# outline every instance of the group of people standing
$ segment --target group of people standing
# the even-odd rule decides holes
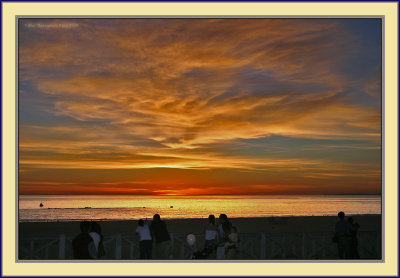
[[[338,254],[340,259],[359,259],[360,257],[358,251],[357,231],[360,227],[358,223],[354,223],[353,217],[349,217],[346,222],[344,211],[338,213],[339,220],[336,222],[334,235],[333,240],[337,245],[338,249]]]
[[[226,214],[220,214],[217,222],[214,215],[209,215],[208,220],[203,231],[205,240],[202,250],[194,250],[193,259],[207,259],[228,260],[237,259],[238,255],[239,239],[237,228],[232,225]],[[153,259],[153,242],[155,259],[167,260],[172,258],[172,251],[171,238],[165,222],[161,219],[159,214],[155,214],[150,226],[143,220],[139,220],[136,232],[139,236],[140,259]],[[101,259],[105,254],[103,242],[103,237],[100,225],[94,221],[84,221],[80,223],[80,234],[72,240],[73,256],[76,259]],[[357,236],[357,232],[360,226],[350,216],[346,221],[344,212],[338,212],[339,219],[336,223],[334,236],[332,240],[337,244],[338,250],[339,259],[359,259]]]
[[[194,253],[194,259],[210,259],[225,260],[237,259],[238,255],[238,249],[239,239],[237,231],[237,228],[232,225],[228,218],[226,214],[220,214],[219,218],[217,223],[214,215],[209,215],[208,219],[208,223],[205,225],[204,230],[205,243],[203,249]]]
[[[172,252],[172,248],[170,235],[167,229],[166,223],[161,219],[159,214],[155,214],[151,223],[150,228],[142,219],[138,221],[138,226],[135,233],[139,235],[140,244],[139,242],[140,255],[140,259],[153,259],[152,252],[153,238],[155,242],[155,255],[156,259],[170,259]]]
[[[103,242],[103,236],[101,232],[101,227],[97,222],[93,221],[84,221],[80,223],[80,234],[73,239],[72,241],[73,257],[76,259],[99,259],[103,257],[105,253]]]
[[[228,219],[227,214],[220,214],[217,224],[214,215],[210,215],[204,229],[205,244],[201,250],[195,250],[193,257],[195,259],[236,259],[239,240],[237,230]],[[165,222],[160,219],[160,215],[155,214],[149,227],[143,220],[139,220],[136,232],[139,236],[140,255],[140,259],[153,259],[152,252],[153,240],[155,243],[155,250],[154,254],[156,259],[170,259],[172,254],[171,239]]]

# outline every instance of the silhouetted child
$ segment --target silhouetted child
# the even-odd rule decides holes
[[[141,218],[138,222],[138,226],[136,229],[136,234],[138,234],[140,238],[140,244],[139,242],[140,252],[140,259],[152,259],[152,239],[151,235],[150,230],[147,224],[146,225],[142,219]]]
[[[352,227],[350,231],[351,239],[350,251],[349,258],[352,259],[358,259],[360,258],[358,250],[358,243],[357,236],[357,232],[360,227],[360,225],[356,222],[357,223],[352,223],[354,222],[352,217],[350,217],[349,216],[348,221]]]

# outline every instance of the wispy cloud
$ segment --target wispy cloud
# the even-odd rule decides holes
[[[376,73],[352,76],[341,70],[357,50],[357,34],[350,32],[340,20],[230,19],[104,19],[42,20],[48,23],[73,22],[75,27],[67,29],[29,27],[29,23],[41,20],[21,20],[19,54],[20,82],[25,91],[21,94],[20,157],[21,167],[38,168],[117,169],[172,168],[209,170],[223,168],[257,171],[279,168],[291,172],[294,164],[309,168],[308,176],[315,176],[313,167],[320,168],[329,163],[329,157],[322,161],[307,157],[299,159],[281,157],[276,153],[270,157],[256,158],[249,153],[227,154],[214,146],[220,144],[240,147],[240,140],[267,138],[271,136],[332,140],[359,140],[368,142],[370,148],[380,148],[380,106],[355,102],[353,89],[358,87],[368,96],[376,99],[379,95],[380,65],[373,65]],[[26,102],[34,92],[47,100],[30,107]],[[48,115],[47,120],[25,117],[26,110],[33,114],[40,112]]]

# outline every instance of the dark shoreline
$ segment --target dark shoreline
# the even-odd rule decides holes
[[[311,217],[336,217],[336,215],[314,215],[310,216],[298,215],[290,215],[286,216],[263,216],[241,217],[230,217],[229,219],[255,219],[276,218],[288,218]],[[19,220],[18,223],[71,223],[83,221],[82,219],[52,220],[41,219],[39,220]],[[135,221],[139,219],[97,219],[96,222],[116,222]],[[353,217],[382,216],[382,214],[346,214],[346,217]],[[162,218],[167,221],[175,220],[205,220],[208,218],[206,217],[202,218]],[[150,221],[152,219],[146,219]]]

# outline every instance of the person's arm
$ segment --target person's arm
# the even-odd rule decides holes
[[[88,244],[88,248],[89,254],[92,259],[96,259],[97,257],[97,253],[95,245],[93,241],[92,241]]]

